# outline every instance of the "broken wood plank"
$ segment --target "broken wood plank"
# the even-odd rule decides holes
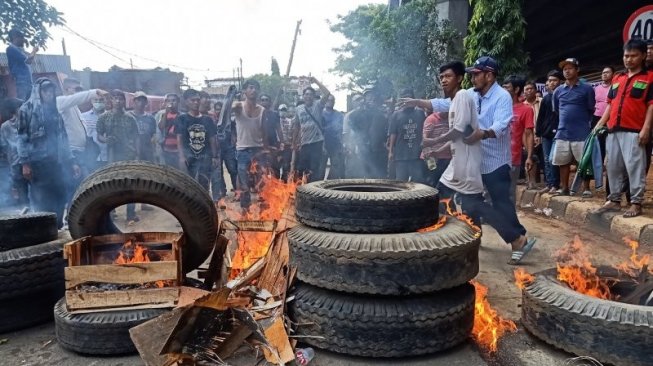
[[[146,289],[113,291],[93,292],[86,292],[70,290],[65,292],[66,301],[68,309],[75,310],[80,309],[111,308],[115,308],[123,306],[128,306],[148,304],[165,304],[170,307],[174,307],[179,295],[179,290],[176,286],[166,288]]]
[[[220,227],[221,231],[229,230],[246,231],[269,232],[274,232],[277,224],[276,220],[227,220],[222,221]]]
[[[224,260],[225,253],[228,245],[229,241],[224,235],[220,234],[217,239],[214,248],[207,273],[206,274],[204,284],[204,289],[211,290],[216,282],[219,283],[222,271],[222,267]]]
[[[264,354],[267,361],[277,364],[284,364],[289,362],[295,360],[295,355],[284,326],[282,317],[282,315],[276,318],[269,327],[264,328],[264,333],[269,345],[272,349],[264,348]]]
[[[174,307],[174,305],[171,306],[169,303],[163,303],[159,304],[148,304],[128,306],[115,307],[107,308],[85,309],[80,309],[74,310],[68,309],[69,314],[83,314],[103,312],[112,311],[124,311],[133,310],[152,309],[167,308]]]
[[[159,281],[160,280],[177,280],[177,261],[138,263],[123,264],[75,266],[65,268],[66,289],[71,289],[83,283],[92,282],[120,284],[135,284]]]
[[[264,269],[267,261],[266,257],[262,257],[246,270],[242,272],[235,278],[227,283],[225,287],[235,291],[236,290],[244,285],[248,284],[254,279],[258,277]]]
[[[253,332],[248,326],[241,324],[237,326],[225,340],[215,351],[219,359],[224,360],[233,354]]]
[[[209,294],[209,292],[201,289],[190,287],[182,286],[184,287],[180,287],[179,296],[177,304],[178,308],[193,304],[196,300],[200,298]]]
[[[150,320],[134,327],[129,330],[130,336],[140,355],[146,366],[163,366],[168,358],[166,355],[160,355],[163,344],[162,340],[167,339],[184,312],[187,308],[177,308],[156,318]]]

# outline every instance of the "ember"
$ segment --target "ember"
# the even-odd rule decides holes
[[[558,279],[566,284],[572,289],[580,293],[590,296],[602,299],[613,299],[608,283],[596,274],[597,269],[592,265],[589,254],[579,237],[575,236],[574,240],[568,243],[554,254],[558,261],[557,265]]]
[[[476,281],[472,281],[476,291],[475,310],[474,324],[472,332],[474,340],[483,348],[492,353],[496,352],[498,348],[498,341],[506,332],[513,332],[517,330],[516,324],[512,321],[501,317],[491,306],[487,298],[488,288]]]

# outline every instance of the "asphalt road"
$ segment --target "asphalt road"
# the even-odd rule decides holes
[[[494,365],[518,366],[562,365],[572,355],[556,350],[529,335],[520,327],[518,332],[504,338],[496,355],[486,355],[471,341],[446,352],[425,357],[387,360],[350,357],[319,350],[310,365],[406,365],[459,366]],[[13,365],[127,366],[143,364],[138,356],[129,356],[105,358],[84,356],[69,352],[58,346],[55,336],[53,322],[21,331],[0,335],[0,339],[7,339],[0,347],[0,365]],[[552,219],[529,214],[521,216],[522,222],[529,231],[529,235],[538,237],[538,243],[523,266],[530,272],[555,267],[551,254],[578,234],[589,245],[597,263],[612,264],[628,257],[630,251],[623,243],[611,241],[594,234]],[[481,270],[477,280],[489,288],[489,300],[502,316],[519,321],[521,299],[519,290],[514,286],[512,272],[515,268],[506,264],[510,256],[509,247],[501,241],[495,231],[485,226],[480,252]],[[135,231],[155,229],[177,230],[175,218],[155,212],[141,212],[142,221],[127,228]],[[232,364],[251,365],[251,361],[240,361]],[[157,223],[155,228],[148,223]]]

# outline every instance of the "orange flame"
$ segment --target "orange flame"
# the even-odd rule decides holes
[[[650,259],[650,255],[646,254],[641,256],[638,253],[639,244],[637,241],[633,240],[628,237],[623,238],[625,244],[631,248],[630,263],[629,261],[625,261],[621,263],[614,266],[613,267],[629,275],[634,277],[638,276],[644,266],[648,266]],[[649,269],[650,272],[653,273],[653,269]]]
[[[290,201],[296,189],[299,184],[290,179],[288,183],[276,178],[270,174],[265,174],[262,179],[259,185],[259,197],[262,202],[258,206],[258,210],[254,209],[246,213],[239,216],[241,220],[280,220]],[[271,240],[272,233],[266,232],[238,232],[238,247],[232,259],[232,278],[241,271],[247,269],[257,260],[266,254]],[[227,212],[235,216],[233,212]]]
[[[527,286],[534,282],[535,278],[533,275],[527,272],[522,268],[517,268],[514,272],[515,282],[516,286],[521,290],[522,290]]]
[[[441,215],[438,220],[434,225],[416,230],[421,233],[436,231],[442,227],[446,224],[446,217],[445,215]]]
[[[129,238],[123,246],[118,253],[118,255],[114,261],[114,264],[150,263],[151,261],[149,257],[147,248],[140,244],[135,244],[133,240]],[[159,280],[154,282],[155,287],[160,288],[164,287],[167,285],[166,281]]]
[[[488,288],[476,281],[472,281],[476,291],[474,324],[472,332],[473,338],[481,347],[486,349],[492,353],[496,352],[498,348],[498,341],[506,332],[513,332],[517,330],[516,324],[512,321],[499,316],[496,310],[492,308],[487,298]]]
[[[440,202],[445,204],[447,213],[455,218],[468,224],[471,228],[477,232],[477,235],[480,235],[481,230],[478,226],[474,224],[473,220],[468,216],[463,213],[453,210],[451,206],[451,198],[443,199]]]
[[[574,240],[568,243],[554,254],[557,259],[557,279],[565,283],[572,289],[580,293],[590,296],[602,299],[613,299],[608,283],[596,274],[596,268],[592,265],[589,254],[579,237],[575,236]]]

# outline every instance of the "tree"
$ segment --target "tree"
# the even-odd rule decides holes
[[[25,35],[29,45],[34,46],[44,47],[48,39],[52,39],[46,26],[53,26],[66,24],[62,14],[55,8],[49,5],[43,0],[2,0],[3,4],[0,8],[0,32],[3,41],[8,42],[7,34],[14,27],[21,30]]]
[[[524,73],[529,58],[523,47],[526,32],[525,27],[525,20],[522,14],[522,0],[470,0],[473,12],[469,25],[468,34],[465,38],[464,45],[466,50],[465,61],[467,65],[471,65],[478,57],[486,55],[491,56],[498,61],[503,75],[517,74]]]
[[[340,87],[351,89],[359,89],[382,80],[387,80],[397,88],[412,87],[419,97],[432,93],[435,85],[433,79],[437,74],[438,67],[447,60],[459,57],[461,52],[455,47],[461,37],[446,20],[439,20],[436,8],[437,0],[414,0],[395,9],[388,9],[387,5],[363,5],[343,16],[338,16],[337,21],[331,24],[331,31],[343,34],[348,41],[342,46],[334,49],[339,55],[336,60],[336,66],[331,70],[348,78],[348,83]]]
[[[271,60],[271,75],[278,76],[280,76],[280,70],[278,62],[276,59],[277,58],[272,57]]]

